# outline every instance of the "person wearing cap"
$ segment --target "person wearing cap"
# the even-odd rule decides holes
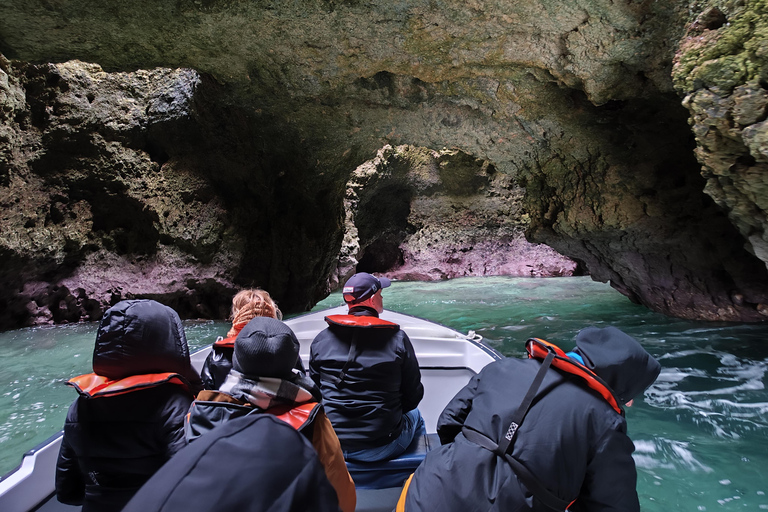
[[[122,300],[105,312],[98,327],[92,361],[93,372],[70,379],[67,384],[75,388],[79,395],[68,411],[56,467],[55,484],[58,501],[71,505],[81,505],[84,512],[119,512],[133,495],[161,466],[186,445],[184,437],[184,418],[196,392],[202,388],[200,377],[191,364],[185,333],[179,316],[173,309],[153,300]]]
[[[418,362],[412,345],[407,335],[397,324],[378,318],[383,311],[382,289],[391,285],[390,279],[357,272],[343,286],[344,299],[349,308],[347,315],[332,315],[325,318],[329,326],[317,335],[311,344],[309,366],[310,376],[321,389],[326,412],[337,433],[347,460],[367,462],[391,459],[403,453],[416,436],[425,433],[424,423],[417,407],[424,394]]]
[[[638,512],[640,508],[636,488],[636,469],[632,456],[634,446],[627,433],[624,405],[630,402],[652,384],[660,373],[660,365],[635,339],[613,327],[589,327],[578,332],[575,349],[570,354],[541,339],[529,339],[526,344],[529,359],[506,358],[489,364],[451,400],[439,417],[437,429],[442,445],[428,453],[424,461],[406,483],[396,510],[400,512],[488,510],[597,512],[604,511]]]
[[[328,479],[336,491],[341,512],[353,512],[356,505],[356,494],[354,484],[347,470],[338,438],[320,403],[320,391],[306,374],[296,368],[299,357],[299,341],[288,325],[274,318],[257,316],[242,327],[234,342],[232,368],[218,390],[202,390],[192,404],[185,422],[186,440],[191,443],[236,418],[253,414],[270,414],[290,425],[303,434],[315,447]]]

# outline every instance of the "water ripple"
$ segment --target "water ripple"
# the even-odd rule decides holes
[[[745,431],[768,430],[768,395],[765,391],[764,380],[768,371],[768,360],[752,360],[738,357],[733,354],[718,351],[697,349],[667,353],[657,358],[662,362],[663,368],[659,378],[645,393],[645,400],[650,406],[675,411],[679,421],[690,421],[697,425],[707,427],[717,437],[739,438]]]

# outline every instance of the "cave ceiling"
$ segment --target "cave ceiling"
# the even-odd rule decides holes
[[[186,0],[89,2],[74,0],[0,0],[0,52],[3,56],[2,116],[7,150],[0,154],[0,187],[24,186],[30,194],[19,204],[6,199],[8,211],[39,210],[38,219],[5,216],[30,233],[27,245],[0,239],[0,257],[19,272],[0,276],[5,284],[24,276],[27,299],[44,287],[53,296],[65,284],[71,300],[108,302],[121,291],[74,292],[83,264],[135,267],[153,280],[183,283],[196,273],[197,303],[187,315],[221,316],[223,305],[200,299],[256,283],[272,291],[290,312],[308,308],[376,248],[394,248],[418,262],[425,240],[494,239],[484,254],[509,248],[515,233],[523,233],[529,243],[545,244],[579,268],[653,310],[680,317],[713,320],[763,321],[768,313],[768,254],[765,237],[766,96],[761,68],[768,54],[761,31],[729,33],[742,25],[756,27],[763,2],[733,2],[719,8],[684,1],[411,1],[407,2]],[[360,166],[375,159],[382,178],[363,182],[389,200],[391,216],[365,210],[365,194],[349,180],[360,182]],[[371,270],[390,272],[403,263],[396,255],[372,264]],[[424,230],[438,218],[425,212],[470,212],[443,216],[450,230]],[[59,233],[79,222],[92,232],[81,237]],[[143,295],[169,299],[169,287],[158,286]],[[403,175],[386,166],[404,161],[412,164]],[[728,82],[722,69],[749,69]],[[436,277],[414,263],[411,276]],[[348,243],[355,215],[360,221],[354,243]],[[363,197],[349,214],[350,194]],[[503,273],[506,260],[484,270]],[[755,47],[746,56],[738,51],[747,41]],[[435,187],[413,176],[435,176]],[[369,217],[390,224],[366,226]],[[719,45],[719,54],[701,50]]]

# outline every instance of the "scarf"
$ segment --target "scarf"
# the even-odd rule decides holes
[[[268,377],[257,377],[247,376],[232,369],[218,391],[226,393],[238,400],[249,403],[260,409],[265,410],[277,405],[290,405],[299,404],[311,401],[320,401],[321,395],[316,385],[305,375],[294,369],[291,379],[284,379]]]

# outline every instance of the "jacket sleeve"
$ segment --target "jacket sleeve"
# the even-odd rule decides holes
[[[401,331],[404,351],[402,355],[403,359],[401,389],[401,403],[403,413],[416,409],[424,394],[424,389],[421,380],[421,375],[417,358],[413,347],[405,331]]]
[[[583,485],[577,501],[568,509],[572,512],[639,512],[640,508],[636,488],[637,475],[632,453],[634,449],[634,445],[624,431],[624,426],[606,432],[596,445],[595,455],[588,465]],[[624,419],[620,423],[625,426]]]
[[[170,459],[174,454],[187,445],[185,437],[185,417],[193,401],[191,396],[180,390],[178,392],[171,395],[166,406],[161,413],[161,418],[160,441],[165,450],[166,459]]]
[[[479,382],[479,374],[472,377],[467,385],[458,392],[450,402],[446,406],[438,419],[437,426],[437,432],[440,438],[441,444],[447,444],[452,442],[461,430],[468,415],[472,407],[472,402],[476,392]]]
[[[317,363],[317,358],[314,341],[310,347],[309,366],[309,376],[314,383],[319,387],[320,385],[320,374],[319,369]]]
[[[82,473],[79,467],[77,455],[70,445],[66,433],[62,439],[56,467],[55,483],[57,498],[59,502],[71,505],[82,505],[85,492],[85,484]]]
[[[354,512],[356,505],[356,493],[354,483],[348,471],[338,437],[325,413],[321,411],[315,419],[313,427],[313,445],[324,468],[329,481],[336,491],[341,512]]]

